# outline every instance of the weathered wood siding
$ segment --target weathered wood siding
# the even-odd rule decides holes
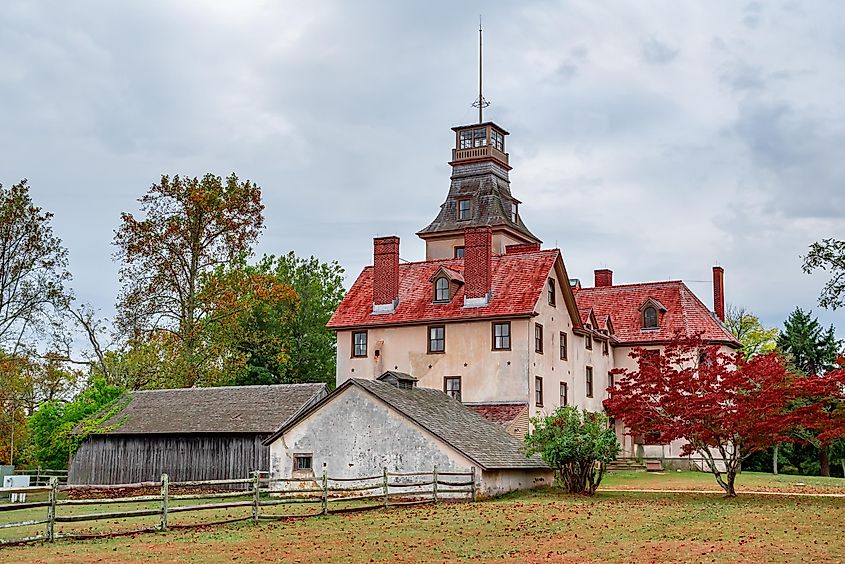
[[[261,444],[268,434],[208,434],[204,435],[93,435],[86,439],[74,457],[69,470],[68,484],[116,484],[158,480],[163,473],[167,473],[171,481],[226,479],[248,477],[251,471],[269,469],[269,448]]]

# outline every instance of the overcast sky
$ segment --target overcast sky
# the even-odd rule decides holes
[[[449,188],[450,126],[473,122],[477,80],[477,17],[482,10],[485,24],[485,96],[493,102],[487,115],[509,131],[512,188],[525,223],[549,247],[560,246],[570,275],[591,283],[593,268],[611,268],[618,283],[682,279],[712,306],[711,266],[717,261],[725,267],[727,300],[758,313],[766,324],[779,326],[796,305],[812,309],[845,338],[845,315],[815,305],[826,276],[802,274],[800,257],[813,240],[845,236],[845,23],[840,2],[621,2],[330,1],[308,2],[4,1],[0,12],[0,183],[6,186],[28,177],[36,203],[55,213],[54,228],[69,250],[76,294],[110,316],[119,284],[111,241],[121,211],[137,211],[137,199],[163,173],[190,175],[238,173],[263,187],[267,227],[257,252],[312,254],[347,268],[347,286],[371,259],[373,235],[399,234],[403,259],[423,259],[425,246],[413,234],[434,218]]]

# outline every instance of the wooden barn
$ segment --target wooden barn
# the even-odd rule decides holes
[[[291,384],[284,385],[175,389],[128,392],[110,408],[114,413],[85,439],[70,464],[68,484],[116,484],[158,480],[164,472],[174,481],[225,479],[246,477],[254,470],[269,470],[269,447],[262,442],[279,429],[283,423],[327,394],[325,384]]]

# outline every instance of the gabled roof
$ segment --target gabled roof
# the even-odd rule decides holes
[[[353,386],[358,387],[386,404],[470,459],[484,469],[514,469],[549,468],[538,456],[526,457],[522,449],[522,443],[510,436],[503,427],[486,419],[439,390],[420,388],[403,389],[380,381],[360,379],[349,379],[326,397],[289,420],[275,433],[263,442],[269,444],[281,436],[290,428],[302,421]]]
[[[393,313],[373,315],[372,267],[366,267],[353,285],[328,323],[328,327],[336,329],[359,327],[424,323],[440,321],[529,316],[534,314],[535,306],[543,293],[547,279],[553,267],[557,269],[560,279],[567,280],[559,250],[555,249],[492,256],[492,296],[487,306],[474,308],[464,308],[464,286],[459,287],[448,303],[433,303],[431,279],[435,272],[445,267],[459,273],[464,271],[464,259],[439,260],[400,264],[399,271],[400,284],[398,305]],[[577,318],[574,301],[568,287],[563,287],[564,294],[571,315]]]
[[[172,389],[127,392],[115,405],[125,405],[118,412],[100,426],[99,434],[193,434],[216,433],[272,433],[283,423],[302,409],[326,395],[327,389],[325,384],[293,384]]]
[[[736,347],[740,346],[738,342],[715,316],[682,281],[667,281],[580,289],[574,294],[580,310],[591,309],[599,319],[608,315],[612,318],[616,338],[620,345],[655,344],[669,342],[678,330],[687,337],[700,332],[706,341]],[[665,308],[665,312],[659,316],[660,324],[658,329],[643,330],[641,307],[649,298]]]

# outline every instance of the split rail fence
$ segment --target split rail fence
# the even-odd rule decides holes
[[[43,517],[8,522],[0,518],[0,529],[43,527],[39,533],[16,538],[0,538],[0,546],[66,538],[93,538],[244,521],[299,518],[336,513],[449,501],[476,501],[477,496],[475,467],[469,472],[439,472],[436,466],[430,472],[390,472],[385,468],[381,475],[350,478],[332,478],[323,472],[321,476],[309,478],[269,478],[266,472],[253,472],[250,478],[220,480],[171,482],[165,473],[159,481],[101,486],[60,486],[56,477],[50,478],[50,485],[0,489],[4,493],[18,493],[43,498],[46,493],[46,500],[0,505],[0,515],[26,510],[47,509]],[[158,523],[141,529],[108,531],[98,534],[56,531],[56,524],[157,516]],[[174,514],[226,509],[249,508],[248,515],[214,522],[203,521],[191,524],[169,525],[169,517]],[[158,487],[159,494],[112,497],[67,498],[59,496],[69,490],[98,492],[106,491],[145,490]],[[97,507],[110,504],[139,504],[147,507],[79,514],[66,513],[63,508],[73,506]],[[310,504],[316,507],[314,511],[294,514],[270,512],[268,508]],[[238,491],[211,492],[200,490],[209,488],[242,488]],[[171,493],[171,488],[192,493]],[[211,503],[200,503],[203,499]]]

